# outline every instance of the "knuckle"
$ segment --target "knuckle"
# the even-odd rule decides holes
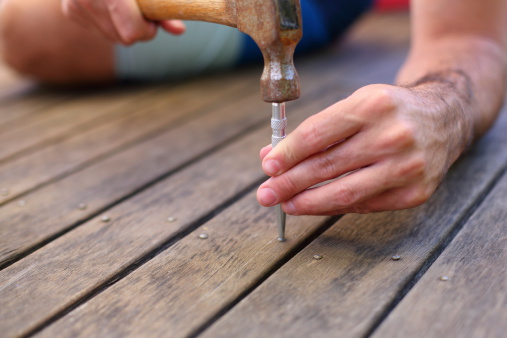
[[[378,109],[382,111],[392,111],[397,107],[394,92],[391,87],[383,86],[376,90],[374,94],[371,98],[372,102],[371,103]]]
[[[364,98],[364,102],[366,103],[365,111],[374,114],[378,117],[378,113],[390,113],[396,110],[397,106],[396,91],[395,92],[396,87],[385,85],[373,84],[375,85],[369,85],[362,88],[358,91],[359,95]]]
[[[319,130],[316,125],[312,120],[307,120],[308,122],[305,127],[300,132],[301,141],[307,148],[314,149],[319,147],[320,142],[319,142],[321,137],[319,131]]]
[[[409,160],[397,166],[397,170],[396,170],[398,177],[415,178],[419,178],[424,177],[428,167],[428,162],[424,157],[420,156],[414,156]]]
[[[429,186],[420,184],[422,185],[418,185],[411,189],[405,197],[404,203],[406,208],[414,208],[421,205],[425,203],[429,200],[432,195],[433,191]]]
[[[410,148],[415,146],[417,141],[415,128],[409,123],[404,121],[399,121],[386,133],[384,133],[383,137],[379,142],[380,147],[384,149],[403,149]]]
[[[316,157],[312,163],[312,167],[311,172],[316,174],[316,178],[320,180],[326,180],[337,177],[339,173],[338,172],[337,164],[326,154],[322,154],[321,156]]]
[[[290,192],[294,192],[297,191],[297,186],[293,179],[287,174],[279,176],[279,178],[282,182],[281,181],[281,185],[286,193]]]
[[[347,186],[343,184],[338,186],[336,191],[334,195],[334,204],[338,207],[349,207],[356,203],[357,201],[357,194],[351,189]]]

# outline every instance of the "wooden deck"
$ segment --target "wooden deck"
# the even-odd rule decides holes
[[[233,73],[201,78],[178,84],[121,87],[83,91],[59,91],[42,88],[0,69],[0,302],[0,336],[75,337],[181,337],[186,336],[223,337],[504,337],[507,327],[507,118],[504,112],[493,129],[455,164],[431,201],[414,210],[338,217],[288,217],[286,243],[278,243],[274,211],[260,206],[255,201],[255,189],[264,179],[257,151],[270,141],[270,107],[259,99],[259,66]],[[311,115],[368,83],[390,83],[408,48],[408,21],[405,15],[376,15],[367,16],[339,47],[296,61],[303,85],[303,98],[288,105],[289,130]]]

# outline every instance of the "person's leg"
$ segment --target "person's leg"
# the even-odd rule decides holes
[[[110,82],[114,80],[114,45],[97,34],[71,22],[62,15],[59,0],[0,0],[0,55],[5,63],[19,72],[45,82],[60,84]]]

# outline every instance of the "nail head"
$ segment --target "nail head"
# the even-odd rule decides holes
[[[174,217],[170,217],[166,220],[169,222],[174,222],[178,219]]]
[[[392,260],[397,261],[401,259],[401,256],[399,255],[393,255],[391,258]]]
[[[19,206],[25,206],[26,205],[26,201],[24,200],[19,200],[18,203]]]
[[[320,260],[324,257],[321,255],[317,254],[313,256],[313,259],[318,260]]]
[[[81,210],[85,210],[87,207],[87,205],[83,203],[82,203],[78,205],[78,209]]]
[[[448,281],[449,279],[449,277],[447,276],[441,276],[440,279],[442,281]]]
[[[102,215],[101,221],[107,223],[105,222],[110,222],[111,218],[109,216],[105,215],[103,217]]]
[[[209,235],[208,237],[208,234],[204,233],[201,233],[198,237],[201,239],[208,239]]]

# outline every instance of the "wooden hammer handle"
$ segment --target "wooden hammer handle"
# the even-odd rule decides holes
[[[236,0],[137,0],[139,6],[143,14],[147,19],[156,21],[172,19],[203,21],[221,24],[233,27],[237,27],[236,6]]]

